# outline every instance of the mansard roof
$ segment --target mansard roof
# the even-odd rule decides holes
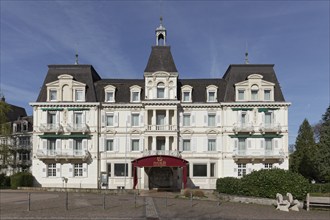
[[[7,116],[7,120],[10,122],[12,122],[18,119],[18,118],[27,116],[26,111],[23,107],[16,106],[11,104],[7,103],[9,105],[10,109],[6,116]]]
[[[226,85],[226,81],[222,79],[216,78],[212,78],[214,79],[208,78],[210,79],[179,79],[178,82],[178,96],[180,101],[181,99],[181,87],[185,85],[189,85],[193,87],[192,90],[192,102],[195,103],[205,103],[207,100],[207,89],[206,87],[210,85],[214,85],[218,87],[217,92],[217,100],[218,102],[222,102],[224,98]]]
[[[86,102],[95,102],[97,101],[96,96],[94,85],[94,81],[95,82],[101,79],[101,78],[95,70],[92,65],[48,65],[49,69],[47,75],[43,84],[41,90],[37,99],[37,102],[46,102],[47,100],[47,89],[46,84],[58,80],[58,76],[64,74],[68,74],[72,76],[74,80],[81,82],[85,84],[86,84]]]
[[[152,46],[152,50],[146,67],[144,72],[154,72],[159,71],[174,72],[178,72],[175,64],[170,50],[170,46]]]
[[[112,85],[112,86],[116,87],[115,95],[115,99],[116,103],[129,103],[130,101],[130,87],[136,85],[140,86],[141,88],[141,100],[144,100],[145,95],[144,90],[144,79],[102,79],[104,80],[97,81],[95,84],[97,96],[97,100],[101,102],[104,102],[105,98],[104,87],[108,85]]]
[[[227,83],[224,99],[224,102],[235,102],[235,84],[239,82],[245,81],[249,75],[254,74],[258,74],[263,76],[263,80],[274,83],[275,84],[274,91],[274,101],[279,102],[286,102],[283,95],[273,67],[274,67],[274,64],[231,64],[224,75],[223,78]]]

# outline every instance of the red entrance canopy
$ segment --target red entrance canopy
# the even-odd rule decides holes
[[[137,184],[137,167],[182,167],[183,169],[183,176],[182,181],[184,185],[184,188],[186,188],[187,180],[187,167],[188,161],[178,157],[166,155],[155,155],[153,156],[148,156],[139,158],[132,161],[133,166],[133,170],[134,184],[133,189],[135,189]]]

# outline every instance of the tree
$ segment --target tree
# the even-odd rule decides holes
[[[299,173],[309,180],[316,179],[315,159],[316,143],[315,145],[313,129],[309,123],[307,119],[305,119],[301,125],[300,125],[297,138],[295,143],[296,151],[292,154],[290,156],[290,166],[289,166],[291,171]]]
[[[316,160],[318,177],[318,181],[326,182],[330,182],[330,104],[326,111],[322,116],[320,132],[317,155]]]
[[[9,145],[7,143],[8,136],[9,136],[11,131],[10,128],[10,124],[7,117],[8,114],[11,109],[9,105],[5,102],[3,96],[0,101],[0,141],[1,139],[5,140],[0,142],[0,155],[2,159],[0,162],[0,169],[2,168],[6,168],[12,158],[12,152]]]

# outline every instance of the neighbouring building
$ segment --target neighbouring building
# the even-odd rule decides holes
[[[27,116],[25,109],[8,103],[5,104],[9,106],[9,110],[6,116],[6,122],[1,125],[0,142],[0,173],[3,173],[9,176],[15,173],[25,171],[29,172],[32,164],[31,156],[32,146],[32,130],[33,132],[32,116]],[[5,102],[5,98],[1,97],[1,102]]]
[[[215,189],[216,179],[222,177],[240,177],[255,170],[277,168],[288,169],[288,108],[290,104],[284,98],[272,64],[240,64],[230,65],[222,78],[194,79],[181,79],[170,50],[166,43],[166,30],[162,24],[156,29],[156,45],[152,47],[150,56],[143,75],[140,79],[102,79],[91,65],[49,65],[49,69],[36,102],[30,103],[33,108],[33,174],[40,186],[51,187],[111,188],[137,188],[142,189],[199,187],[205,189]]]

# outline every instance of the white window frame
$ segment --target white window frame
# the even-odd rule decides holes
[[[140,144],[140,140],[138,139],[131,139],[131,151],[139,151]]]
[[[114,163],[114,176],[117,177],[125,177],[125,173],[127,178],[128,176],[128,168],[129,164],[127,162],[125,167],[125,163]],[[124,166],[124,169],[122,173],[120,169],[119,171],[117,170],[116,171],[116,167],[118,169],[119,167],[118,168],[119,164],[120,166]],[[120,175],[118,172],[121,172]],[[125,172],[125,168],[126,166],[126,170]]]
[[[247,170],[246,165],[245,163],[241,163],[237,164],[237,173],[238,177],[242,177],[246,175],[247,174]]]
[[[81,163],[77,163],[73,165],[74,169],[74,177],[83,177],[83,164]]]
[[[216,147],[217,149],[216,145],[217,143],[215,138],[211,138],[209,139],[208,140],[208,151],[216,151]]]
[[[85,97],[84,90],[82,89],[75,89],[75,101],[85,101]],[[81,94],[79,95],[79,92]],[[80,96],[81,96],[82,97],[78,97]]]
[[[165,99],[166,95],[165,97],[165,84],[164,82],[160,82],[158,83],[157,84],[156,95],[157,99]],[[162,95],[163,94],[161,98],[160,93],[161,95],[160,91],[162,91]]]
[[[115,102],[115,95],[116,87],[112,86],[113,85],[109,85],[104,88],[105,95],[104,100],[105,98],[105,102],[111,103]],[[110,96],[108,95],[111,94]]]
[[[218,87],[214,85],[208,85],[210,86],[206,87],[207,91],[207,102],[217,102],[218,97],[217,96],[217,91]],[[211,98],[210,94],[213,93],[214,93],[214,99],[211,99]]]
[[[244,101],[245,99],[245,89],[239,89],[237,90],[238,92],[237,100],[240,101]]]
[[[208,119],[207,123],[208,127],[215,127],[216,125],[216,114],[212,113],[209,113],[208,116],[207,121]],[[211,118],[215,118],[214,119],[212,123]]]
[[[259,101],[259,95],[260,97],[259,93],[260,89],[259,86],[254,84],[254,85],[251,86],[251,101]]]
[[[58,101],[58,90],[53,88],[52,88],[48,90],[49,92],[49,101]],[[55,96],[53,99],[54,94],[55,92]]]
[[[131,123],[132,127],[139,127],[140,125],[140,121],[139,123],[140,119],[140,114],[138,113],[132,113],[131,116]]]
[[[264,163],[264,169],[273,169],[273,163]]]
[[[130,101],[133,102],[141,102],[141,87],[137,85],[134,85],[130,87]]]
[[[105,123],[106,127],[113,127],[114,125],[114,114],[105,114]],[[108,119],[108,118],[112,118],[112,123],[107,123],[109,122]]]
[[[182,150],[185,151],[191,151],[191,140],[189,139],[183,139],[182,142]]]
[[[191,115],[186,113],[182,115],[182,126],[187,127],[191,126]]]
[[[114,151],[114,140],[112,139],[106,139],[105,142],[105,151]],[[108,144],[111,143],[110,145]]]
[[[47,176],[50,177],[56,177],[56,163],[50,163],[52,164],[48,164],[47,167]]]
[[[264,89],[264,101],[271,101],[272,100],[271,93],[272,92],[271,89]],[[267,92],[267,96],[266,94]]]

